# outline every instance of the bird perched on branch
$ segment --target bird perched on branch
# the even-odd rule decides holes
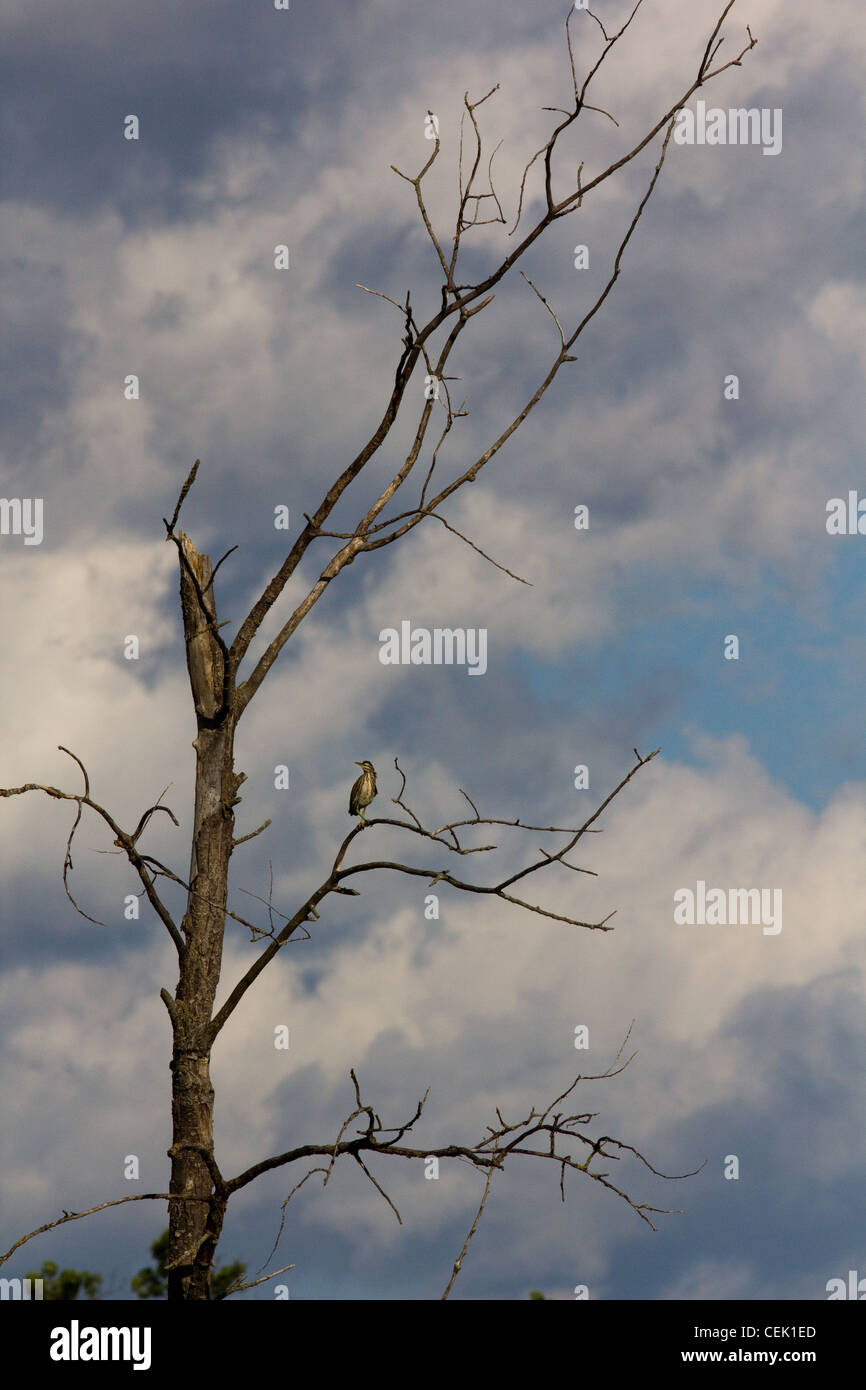
[[[371,762],[365,760],[355,764],[362,768],[362,772],[353,785],[350,793],[349,806],[349,815],[359,815],[361,824],[366,824],[364,813],[365,808],[372,802],[377,793],[377,788],[375,771]]]

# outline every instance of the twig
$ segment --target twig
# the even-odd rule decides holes
[[[130,1195],[98,1204],[86,1210],[79,1212],[64,1211],[61,1217],[43,1224],[21,1237],[4,1253],[0,1257],[0,1267],[22,1246],[37,1236],[72,1221],[81,1219],[97,1212],[126,1203],[149,1200],[182,1201],[204,1201],[209,1199],[196,1196],[173,1193],[147,1193]]]
[[[482,1198],[471,1227],[467,1235],[460,1253],[454,1263],[450,1279],[441,1297],[441,1301],[445,1301],[448,1297],[461,1267],[469,1245],[477,1230],[490,1190],[495,1168],[492,1166],[488,1168],[484,1191]]]
[[[296,1267],[295,1263],[292,1263],[246,1283],[232,1285],[223,1292],[217,1296],[220,1299],[224,1299],[242,1291],[255,1287],[276,1277]]]
[[[183,504],[194,483],[201,460],[196,459],[183,485],[170,523],[163,518],[167,533],[166,540],[172,537]]]

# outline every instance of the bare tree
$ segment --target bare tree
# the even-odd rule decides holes
[[[132,1200],[169,1200],[169,1298],[199,1300],[210,1297],[210,1274],[229,1199],[263,1172],[313,1160],[285,1201],[315,1172],[327,1183],[339,1156],[350,1155],[399,1217],[370,1163],[383,1157],[459,1159],[471,1163],[486,1179],[480,1206],[443,1296],[447,1298],[490,1191],[492,1178],[510,1156],[524,1155],[559,1165],[562,1199],[566,1170],[577,1170],[614,1191],[651,1225],[655,1208],[636,1201],[599,1166],[628,1150],[656,1172],[628,1143],[584,1132],[595,1116],[589,1111],[569,1113],[579,1076],[553,1101],[509,1122],[496,1110],[496,1123],[475,1139],[422,1150],[402,1142],[420,1119],[426,1096],[403,1122],[385,1126],[351,1072],[355,1103],[336,1136],[270,1156],[230,1179],[223,1175],[215,1157],[210,1059],[214,1042],[258,976],[290,940],[316,922],[330,895],[357,895],[355,883],[376,872],[406,875],[517,905],[528,912],[594,931],[610,931],[609,920],[588,921],[554,912],[527,895],[530,878],[559,869],[592,873],[569,859],[608,805],[659,750],[641,756],[590,817],[577,827],[544,826],[482,813],[461,788],[471,813],[434,828],[408,806],[404,773],[393,813],[357,824],[343,840],[317,886],[290,914],[278,911],[267,894],[267,926],[256,925],[228,906],[229,867],[235,850],[269,825],[237,837],[234,812],[245,775],[234,766],[235,730],[281,652],[331,584],[359,557],[399,541],[426,519],[435,519],[491,563],[512,574],[448,521],[442,510],[452,496],[480,475],[543,397],[619,278],[626,249],[660,177],[678,113],[697,90],[743,59],[756,41],[751,35],[736,56],[719,63],[723,25],[735,0],[727,2],[706,43],[693,79],[632,149],[589,180],[557,193],[562,137],[586,111],[615,120],[587,99],[598,72],[641,8],[641,0],[613,34],[589,11],[600,34],[600,54],[581,82],[575,69],[570,10],[565,27],[572,90],[567,108],[545,107],[560,117],[549,137],[527,164],[515,197],[514,238],[523,219],[529,179],[542,176],[544,206],[537,220],[486,275],[471,284],[460,278],[462,243],[476,226],[507,222],[479,127],[478,110],[498,88],[471,102],[466,93],[460,133],[457,212],[450,241],[436,231],[424,197],[424,179],[441,153],[437,120],[427,113],[434,139],[430,157],[414,177],[395,170],[410,186],[442,275],[440,299],[424,322],[411,302],[360,286],[396,307],[403,322],[402,346],[384,413],[372,435],[326,491],[229,644],[219,617],[215,580],[225,556],[215,565],[178,526],[181,510],[197,475],[196,460],[164,529],[177,550],[188,670],[197,723],[194,816],[188,879],[148,853],[141,844],[153,816],[174,813],[160,802],[144,810],[134,830],[126,831],[93,796],[83,761],[71,752],[85,783],[81,792],[34,784],[0,790],[5,797],[36,791],[77,804],[62,872],[68,896],[72,842],[85,807],[102,819],[140,881],[142,891],[175,945],[178,963],[177,988],[160,992],[173,1029],[171,1191],[101,1203],[90,1211]],[[553,223],[578,211],[588,196],[639,155],[658,135],[660,151],[648,184],[618,244],[606,284],[576,327],[567,329],[538,286],[524,277],[552,320],[558,345],[532,396],[469,466],[445,478],[440,454],[447,436],[466,410],[453,405],[446,372],[452,352],[473,318],[491,305],[496,287]],[[327,529],[337,505],[386,441],[402,409],[412,412],[417,400],[419,414],[413,440],[401,465],[349,531]],[[496,825],[547,837],[551,847],[528,856],[521,867],[487,883],[467,876],[460,862],[492,854],[496,845],[475,843],[476,831]],[[243,670],[253,640],[313,543],[334,542],[319,575],[254,664]],[[226,918],[245,924],[263,948],[215,1012]],[[439,863],[356,858],[361,833],[382,827],[404,834],[408,843],[440,855]],[[187,898],[183,919],[176,922],[163,897],[162,881],[180,886]],[[440,424],[425,467],[418,468],[435,417]],[[615,1077],[628,1063],[621,1051],[602,1077]],[[89,1213],[65,1213],[40,1228],[42,1232]],[[426,390],[406,394],[423,370]],[[402,489],[417,478],[420,484],[412,501]]]

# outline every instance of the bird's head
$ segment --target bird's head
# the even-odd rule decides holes
[[[372,763],[367,760],[358,762],[356,761],[355,765],[359,766],[365,771],[372,772],[374,771]]]

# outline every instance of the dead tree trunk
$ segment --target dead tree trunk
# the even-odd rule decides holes
[[[195,801],[187,909],[182,924],[184,943],[173,1010],[172,1102],[171,1193],[184,1196],[184,1201],[170,1202],[169,1299],[208,1299],[211,1266],[225,1211],[225,1196],[214,1159],[214,1092],[210,1077],[211,1019],[220,976],[229,865],[233,846],[234,808],[245,775],[234,773],[233,746],[235,725],[232,674],[218,631],[210,558],[196,551],[188,537],[180,532],[181,600],[189,675],[197,717]]]

